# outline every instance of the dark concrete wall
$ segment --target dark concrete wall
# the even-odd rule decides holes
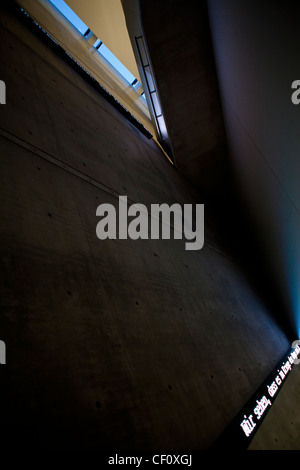
[[[191,0],[185,5],[179,0],[140,0],[142,25],[148,48],[172,148],[179,171],[188,178],[200,190],[206,195],[212,197],[223,193],[228,184],[228,167],[223,119],[220,101],[218,84],[209,26],[206,2],[202,0]]]
[[[300,196],[299,187],[300,170],[299,161],[300,141],[299,136],[300,108],[292,103],[292,81],[299,79],[300,73],[298,44],[300,40],[299,17],[300,7],[298,2],[291,0],[283,1],[229,0],[213,0],[208,2],[212,33],[227,133],[230,155],[241,196],[256,232],[256,236],[268,265],[273,284],[273,291],[282,299],[281,310],[292,329],[295,340],[300,336],[299,292],[300,278]],[[285,394],[271,412],[253,446],[259,448],[266,446],[273,448],[299,448],[299,405],[296,398],[300,391],[295,376]],[[287,415],[285,432],[278,433],[282,426],[282,415]]]
[[[276,399],[265,419],[250,445],[248,450],[300,450],[300,445],[299,441],[300,431],[299,394],[300,386],[300,367],[298,363],[294,368],[291,373],[287,378],[286,382],[280,394]]]
[[[276,1],[275,2],[246,0],[242,2],[215,0],[209,3],[210,15],[229,146],[231,159],[241,196],[246,202],[247,209],[255,225],[259,240],[274,277],[274,285],[285,301],[284,309],[293,328],[295,339],[300,335],[299,295],[300,273],[300,246],[299,242],[300,228],[299,218],[300,206],[299,180],[300,174],[299,158],[300,144],[299,134],[300,114],[299,106],[292,105],[292,83],[300,74],[297,45],[300,39],[300,33],[298,20],[300,9],[299,3],[292,0],[286,2]]]
[[[239,264],[224,251],[217,241],[217,235],[206,225],[205,247],[199,252],[185,252],[183,241],[111,240],[101,241],[96,238],[96,207],[103,202],[116,203],[118,195],[127,195],[131,200],[148,204],[156,202],[198,202],[186,181],[176,172],[153,142],[144,137],[67,65],[10,14],[2,9],[0,30],[1,78],[7,83],[7,104],[0,109],[1,151],[1,243],[1,321],[0,334],[7,347],[7,364],[0,369],[1,421],[8,443],[19,449],[23,444],[46,449],[204,449],[209,447],[267,375],[289,346],[289,340],[257,293],[252,288]]]

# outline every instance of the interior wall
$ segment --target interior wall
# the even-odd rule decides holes
[[[300,364],[294,366],[293,370],[287,378],[282,390],[276,399],[247,450],[299,450],[300,446],[299,442],[300,430],[299,396],[300,382]]]
[[[1,229],[1,338],[7,346],[7,364],[0,369],[1,419],[5,435],[1,437],[3,445],[19,449],[28,446],[35,449],[95,449],[108,451],[114,449],[207,449],[240,409],[289,347],[289,340],[257,293],[249,283],[239,263],[222,249],[213,230],[206,224],[204,248],[199,252],[185,251],[183,240],[99,240],[96,236],[96,209],[101,202],[117,205],[118,195],[127,195],[130,200],[148,205],[152,203],[199,203],[190,185],[169,163],[152,140],[148,140],[51,50],[4,8],[4,1],[1,5],[0,29],[1,75],[7,86],[7,104],[1,107],[0,121],[2,201],[0,207]]]
[[[291,102],[292,82],[300,77],[300,67],[298,57],[298,46],[300,38],[299,22],[299,3],[292,0],[286,2],[249,0],[238,2],[231,0],[213,0],[208,2],[211,26],[229,147],[234,171],[250,217],[256,225],[259,242],[269,265],[270,274],[273,278],[274,292],[279,292],[284,302],[284,314],[291,326],[295,340],[300,336],[300,299],[299,295],[300,275],[300,246],[299,242],[300,230],[300,193],[299,189],[300,167],[299,161],[300,141],[299,137],[300,109]]]
[[[180,172],[187,177],[208,200],[216,201],[222,199],[230,187],[223,118],[220,103],[219,91],[208,21],[207,5],[205,0],[190,0],[187,7],[181,0],[140,0],[141,21],[144,35],[147,44],[164,116],[172,149],[177,166]]]

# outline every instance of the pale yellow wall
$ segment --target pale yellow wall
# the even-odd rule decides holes
[[[128,34],[123,10],[121,0],[65,0],[70,7],[94,33],[128,69],[134,76],[140,79],[139,74],[130,39]]]

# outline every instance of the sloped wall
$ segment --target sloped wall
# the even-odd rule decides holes
[[[285,2],[253,1],[247,0],[242,2],[214,0],[208,3],[224,112],[231,159],[242,196],[246,202],[249,213],[256,226],[259,239],[274,278],[274,285],[284,300],[287,320],[291,324],[296,340],[300,334],[299,294],[300,274],[299,214],[300,204],[299,181],[300,172],[299,161],[300,141],[299,136],[300,108],[292,103],[292,83],[300,77],[300,70],[297,45],[300,38],[300,33],[298,25],[299,3],[292,0]]]
[[[7,364],[0,369],[1,418],[5,434],[2,442],[20,449],[24,445],[50,449],[204,449],[209,447],[288,348],[289,341],[248,281],[239,265],[217,243],[217,235],[206,226],[205,247],[199,252],[185,251],[182,240],[99,240],[96,236],[96,208],[102,201],[116,204],[118,195],[127,195],[133,201],[149,204],[156,202],[179,203],[198,202],[186,181],[176,172],[153,142],[146,139],[80,77],[2,6],[0,30],[1,78],[7,83],[7,104],[1,107],[1,207],[1,338],[7,345]]]
[[[228,191],[229,181],[228,163],[226,151],[226,143],[219,91],[208,19],[206,0],[190,0],[186,5],[180,0],[166,0],[162,2],[158,0],[140,0],[141,21],[146,42],[148,47],[156,82],[172,148],[178,169],[200,190],[211,199],[216,200]]]
[[[237,182],[256,230],[257,237],[269,266],[275,292],[283,299],[281,310],[293,332],[294,340],[299,338],[300,330],[299,304],[300,256],[299,237],[300,233],[299,214],[300,203],[299,182],[300,172],[299,161],[300,141],[299,136],[300,108],[292,103],[292,83],[300,77],[298,46],[300,37],[299,24],[299,3],[292,0],[286,2],[214,0],[208,2],[210,18],[229,147]],[[296,398],[299,394],[299,366],[294,371],[263,424],[252,445],[251,449],[299,449],[299,404]]]

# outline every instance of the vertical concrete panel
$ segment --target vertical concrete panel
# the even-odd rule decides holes
[[[292,90],[290,85],[300,74],[297,45],[299,41],[298,15],[300,5],[292,0],[286,3],[249,1],[237,4],[229,0],[222,2],[217,0],[210,3],[210,14],[227,128],[228,140],[236,177],[248,209],[256,226],[259,239],[274,278],[274,284],[284,300],[286,312],[296,339],[300,332],[299,301],[299,218],[299,110],[291,101]]]
[[[300,232],[299,217],[299,128],[300,116],[298,107],[292,103],[292,84],[299,76],[300,71],[298,57],[299,29],[299,3],[292,0],[284,2],[214,0],[208,3],[228,138],[232,161],[238,183],[248,211],[256,228],[257,237],[269,266],[270,275],[275,291],[282,300],[282,309],[295,339],[300,335],[299,297],[299,236]],[[299,413],[298,392],[299,371],[297,367],[254,441],[252,448],[268,448],[299,449],[299,425],[297,417]]]

